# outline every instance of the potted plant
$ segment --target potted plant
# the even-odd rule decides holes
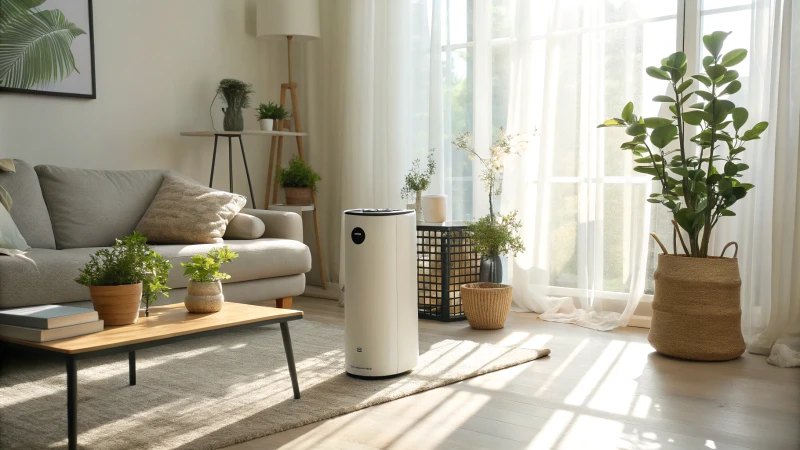
[[[401,190],[401,196],[407,203],[407,208],[412,209],[411,204],[413,200],[413,208],[416,213],[416,218],[418,222],[423,222],[422,199],[422,194],[430,185],[436,167],[434,158],[433,149],[430,149],[425,170],[421,170],[421,159],[415,159],[412,164],[412,168],[405,178],[405,183]]]
[[[283,122],[291,117],[291,111],[284,109],[284,107],[279,105],[275,105],[274,109],[270,113],[269,118],[273,119],[273,129],[279,130],[283,130]]]
[[[288,168],[280,168],[278,174],[278,181],[280,186],[284,188],[287,204],[292,205],[308,205],[313,203],[313,192],[316,192],[316,183],[321,180],[320,175],[313,170],[305,161],[296,156],[290,159]]]
[[[89,287],[93,305],[99,316],[108,326],[133,324],[138,320],[140,300],[145,302],[146,314],[149,314],[149,306],[159,294],[167,295],[166,277],[171,264],[147,245],[147,237],[135,231],[133,234],[115,242],[114,247],[99,250],[93,254],[75,281]],[[143,296],[143,285],[146,289]]]
[[[222,264],[237,258],[238,254],[230,250],[228,246],[212,249],[207,254],[195,254],[189,263],[180,263],[184,270],[184,276],[189,278],[186,297],[184,303],[188,311],[194,313],[209,313],[218,312],[222,307],[224,300],[222,289],[221,280],[230,278],[230,275],[219,271]]]
[[[489,214],[469,224],[470,238],[474,251],[481,255],[479,283],[468,284],[461,286],[462,303],[466,317],[472,328],[481,329],[495,329],[503,327],[512,301],[512,287],[501,283],[503,278],[501,255],[511,254],[515,256],[526,249],[518,233],[521,226],[516,210],[504,215],[495,212],[494,202],[502,191],[502,177],[505,160],[508,156],[520,154],[515,142],[516,136],[506,134],[503,128],[500,128],[497,139],[493,143],[487,156],[482,156],[474,150],[469,132],[458,136],[452,144],[470,154],[470,160],[477,159],[483,167],[481,178],[488,192],[489,200]]]
[[[222,79],[217,89],[217,95],[222,95],[226,103],[227,108],[222,108],[224,114],[223,126],[225,131],[241,131],[245,128],[242,114],[242,109],[250,107],[250,96],[254,91],[251,85],[235,79]]]
[[[260,129],[263,131],[272,131],[274,122],[273,119],[274,112],[279,106],[272,102],[267,103],[269,104],[261,103],[256,110],[257,112],[256,116],[259,122]]]
[[[665,205],[673,215],[674,236],[680,239],[683,255],[679,255],[676,243],[671,255],[654,234],[663,252],[658,256],[651,328],[648,339],[657,352],[686,359],[705,360],[726,360],[736,358],[744,352],[745,346],[741,331],[740,279],[736,251],[732,257],[724,257],[725,248],[718,257],[710,255],[710,236],[721,217],[736,216],[730,208],[755,186],[740,180],[749,167],[739,157],[748,141],[758,139],[769,124],[760,121],[747,130],[748,110],[736,106],[728,97],[742,87],[736,70],[730,69],[746,58],[746,49],[735,49],[723,54],[722,48],[728,32],[717,31],[703,37],[704,45],[709,54],[701,60],[705,72],[686,78],[686,55],[682,52],[673,53],[661,61],[660,67],[650,66],[645,71],[651,77],[669,82],[670,94],[656,96],[653,101],[670,105],[671,117],[638,117],[631,102],[625,105],[619,117],[607,120],[598,127],[624,127],[629,140],[621,145],[621,149],[632,152],[638,165],[632,170],[649,175],[658,183],[659,191],[650,195],[648,202]]]

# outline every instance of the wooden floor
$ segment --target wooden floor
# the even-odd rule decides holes
[[[516,344],[553,350],[550,357],[321,422],[236,445],[228,449],[371,449],[375,448],[438,449],[489,448],[493,449],[552,448],[589,449],[617,448],[632,449],[800,449],[800,369],[783,369],[766,364],[764,357],[749,354],[728,363],[694,363],[667,358],[656,354],[647,342],[645,329],[627,328],[609,332],[598,332],[574,326],[539,321],[534,314],[511,313],[503,331],[475,331],[464,322],[444,323],[420,320],[420,332],[431,330],[462,339],[498,344]],[[293,306],[304,311],[307,319],[343,325],[344,311],[334,301],[299,297]]]

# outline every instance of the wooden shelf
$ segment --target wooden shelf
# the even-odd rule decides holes
[[[299,205],[277,204],[273,204],[269,206],[269,210],[285,211],[290,212],[294,212],[299,214],[306,211],[314,211],[316,206],[312,204],[310,205]]]
[[[245,130],[243,131],[188,131],[180,132],[180,136],[199,137],[213,137],[216,135],[232,136],[251,135],[276,136],[306,136],[309,134],[287,131],[272,131],[250,130]]]

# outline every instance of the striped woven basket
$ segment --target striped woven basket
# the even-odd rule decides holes
[[[512,302],[512,287],[504,284],[482,282],[478,283],[465,284],[461,286],[461,294],[463,309],[469,324],[473,329],[490,330],[503,328]]]

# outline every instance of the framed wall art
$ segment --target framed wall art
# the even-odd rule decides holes
[[[0,91],[96,99],[92,0],[0,0]]]

